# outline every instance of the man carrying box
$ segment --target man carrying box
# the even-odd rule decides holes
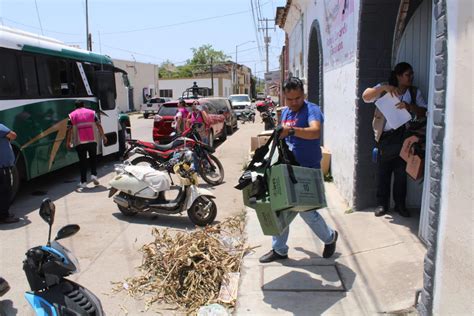
[[[311,168],[320,169],[320,163],[322,155],[320,145],[320,132],[323,121],[323,115],[318,106],[305,100],[304,97],[304,87],[302,81],[296,77],[292,77],[285,82],[283,87],[286,100],[287,108],[283,110],[282,117],[282,130],[279,138],[285,138],[289,148],[293,153],[301,166]],[[315,210],[299,212],[304,221],[309,225],[312,230],[325,245],[323,252],[323,258],[329,258],[335,253],[338,233],[327,225],[321,215]],[[272,250],[258,259],[262,263],[266,263],[287,258],[288,249],[287,242],[289,234],[289,226],[280,235],[272,237]]]

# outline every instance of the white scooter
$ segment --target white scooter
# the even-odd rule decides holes
[[[191,167],[191,161],[181,160],[173,166],[174,172],[178,178],[180,186],[176,198],[168,201],[165,197],[165,191],[170,190],[170,180],[167,174],[161,171],[158,171],[149,166],[124,164],[116,166],[117,175],[109,183],[111,186],[109,193],[109,197],[113,197],[113,201],[117,204],[120,211],[127,216],[132,216],[142,212],[151,212],[165,214],[177,214],[186,211],[191,221],[196,225],[201,226],[205,226],[213,222],[217,214],[217,208],[214,200],[215,196],[210,191],[197,187],[197,174]],[[114,194],[119,192],[115,197]]]

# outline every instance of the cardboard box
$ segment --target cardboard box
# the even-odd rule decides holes
[[[287,228],[294,219],[298,213],[296,212],[286,210],[274,212],[268,200],[261,200],[252,206],[255,209],[263,234],[272,236],[279,235]]]
[[[331,157],[331,154],[329,150],[321,146],[322,156],[321,165],[321,169],[323,173],[323,175],[325,175],[329,174]]]
[[[251,137],[251,141],[250,152],[253,152],[259,147],[258,142],[258,137]]]
[[[270,167],[268,176],[269,182],[269,196],[272,210],[277,211],[282,210],[303,211],[327,207],[325,193],[323,175],[320,169],[307,168],[303,167],[292,166],[293,172],[297,182],[294,184],[291,180],[288,170],[288,165],[281,164]]]
[[[410,158],[410,156],[412,156],[411,148],[413,144],[419,141],[419,138],[416,136],[412,136],[405,139],[402,148],[400,152],[400,157],[406,161],[408,162]]]
[[[424,159],[421,158],[417,155],[410,155],[408,160],[407,162],[406,171],[409,176],[414,180],[418,180],[419,179],[423,176],[424,170]]]
[[[258,148],[259,148],[265,145],[270,138],[272,136],[260,136],[259,134],[258,139]]]

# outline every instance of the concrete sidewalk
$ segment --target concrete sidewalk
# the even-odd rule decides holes
[[[323,245],[299,216],[293,222],[290,227],[289,248],[289,259],[260,265],[258,258],[271,249],[271,237],[263,235],[254,210],[247,208],[247,220],[246,231],[250,247],[261,246],[244,258],[239,290],[238,304],[235,311],[236,315],[371,315],[383,313],[404,314],[400,312],[413,307],[416,291],[422,287],[424,247],[417,236],[419,218],[412,217],[408,219],[392,213],[380,218],[375,217],[372,212],[358,212],[346,214],[347,208],[333,183],[326,183],[326,193],[329,207],[320,212],[330,226],[339,232],[336,254],[330,259],[322,258]]]

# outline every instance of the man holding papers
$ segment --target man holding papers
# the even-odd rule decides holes
[[[373,125],[375,140],[377,144],[378,158],[377,156],[378,170],[377,199],[377,207],[375,211],[375,216],[383,216],[389,211],[390,199],[390,191],[392,175],[394,175],[393,194],[395,209],[401,216],[410,217],[409,213],[405,206],[406,192],[406,163],[399,155],[404,141],[405,125],[412,117],[426,117],[426,104],[419,90],[413,86],[413,69],[410,64],[403,62],[396,65],[390,76],[389,82],[380,84],[365,90],[362,96],[363,100],[367,103],[375,102],[376,106],[374,114]]]

